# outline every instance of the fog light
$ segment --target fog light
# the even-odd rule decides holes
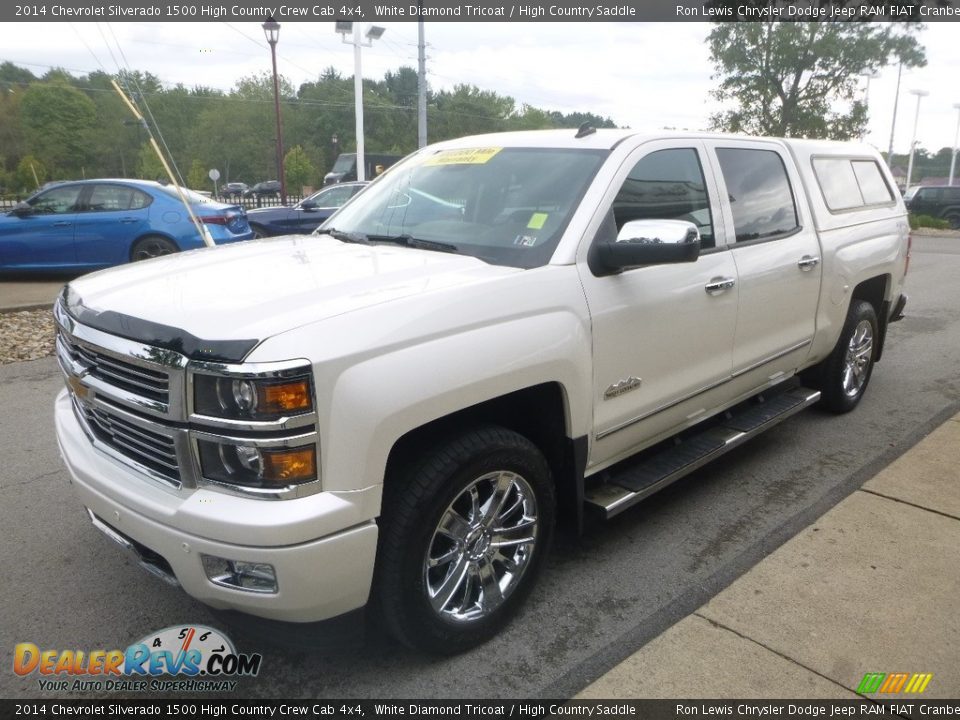
[[[217,585],[250,592],[261,593],[275,593],[279,590],[274,567],[270,564],[230,560],[220,557],[201,554],[204,570],[209,580]]]

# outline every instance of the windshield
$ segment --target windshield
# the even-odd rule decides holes
[[[436,151],[410,158],[368,188],[358,200],[344,207],[317,231],[335,230],[339,233],[382,241],[414,240],[442,244],[446,250],[472,255],[490,263],[525,268],[547,264],[581,196],[608,152],[603,150],[493,147]]]
[[[355,154],[341,154],[336,160],[331,172],[336,173],[345,173],[352,169],[355,166],[356,158]]]

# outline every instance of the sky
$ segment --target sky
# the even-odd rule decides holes
[[[456,23],[426,22],[427,80],[434,91],[466,82],[545,110],[592,112],[612,119],[618,125],[643,130],[670,128],[704,130],[720,105],[710,98],[713,70],[705,40],[711,25],[702,23],[592,22]],[[269,49],[259,22],[153,23],[147,22],[19,23],[6,25],[0,61],[10,60],[40,75],[57,65],[77,74],[128,67],[153,73],[165,84],[203,85],[229,90],[239,78],[270,70]],[[917,143],[931,152],[954,144],[960,101],[960,55],[956,23],[928,23],[918,38],[927,50],[927,67],[903,70],[895,128],[894,152],[908,153],[918,101],[911,89],[930,92],[920,102]],[[353,49],[342,42],[332,23],[291,22],[281,23],[277,70],[295,85],[314,79],[331,65],[345,76],[353,76]],[[379,80],[386,71],[417,64],[417,22],[383,22],[384,36],[362,52],[362,75]],[[885,152],[889,148],[898,70],[893,65],[869,82],[870,125],[865,140]],[[866,79],[858,78],[862,92],[866,92]]]

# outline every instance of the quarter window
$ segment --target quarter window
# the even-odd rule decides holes
[[[712,218],[704,175],[696,150],[691,148],[679,148],[652,152],[641,159],[630,172],[614,201],[613,212],[618,232],[628,221],[643,219],[678,219],[694,223],[698,227],[701,237],[701,247],[707,248],[715,246]]]
[[[779,154],[773,151],[752,149],[718,148],[717,155],[726,186],[733,218],[736,241],[743,242],[773,238],[791,233],[800,227],[793,195],[784,164]]]

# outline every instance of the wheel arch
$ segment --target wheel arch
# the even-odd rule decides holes
[[[175,237],[166,232],[158,230],[151,229],[141,233],[131,241],[127,252],[128,260],[133,262],[133,253],[134,249],[139,242],[152,237],[156,237],[161,238],[170,242],[175,246],[177,252],[183,251],[183,247],[177,241]]]
[[[384,477],[385,489],[391,477],[397,477],[399,469],[445,438],[465,428],[483,425],[497,425],[513,431],[527,438],[542,452],[550,468],[554,482],[560,519],[579,529],[582,522],[583,479],[586,462],[587,438],[570,437],[568,403],[565,390],[560,382],[546,382],[501,395],[440,417],[407,432],[394,443],[388,455]]]
[[[878,334],[874,356],[874,363],[879,361],[883,350],[889,318],[890,308],[890,301],[888,297],[892,279],[891,274],[880,274],[862,281],[852,290],[850,304],[859,299],[865,301],[872,305],[877,316]]]

